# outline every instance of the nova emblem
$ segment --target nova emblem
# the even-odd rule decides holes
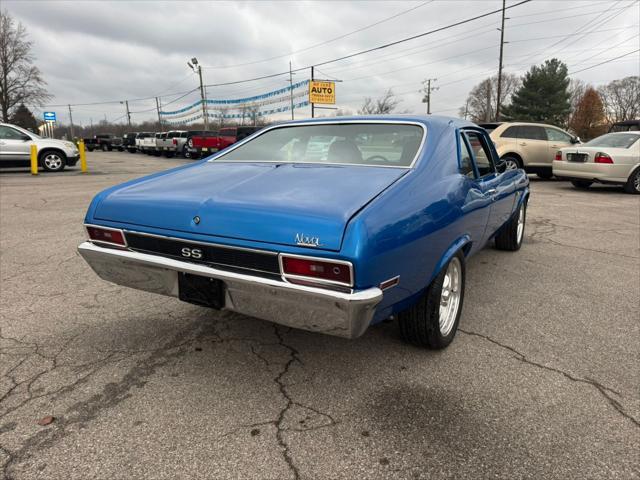
[[[313,237],[298,233],[295,237],[295,241],[297,245],[303,246],[316,247],[320,246],[320,242],[319,237]]]
[[[202,259],[203,255],[201,249],[184,247],[186,248],[182,248],[181,252],[183,257],[191,258],[196,259]]]
[[[200,218],[199,216],[195,216],[193,219],[193,220],[195,224],[199,224],[200,222]]]

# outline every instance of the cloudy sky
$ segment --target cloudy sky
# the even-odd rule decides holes
[[[187,60],[195,56],[203,67],[205,84],[225,83],[287,71],[291,60],[294,69],[319,63],[421,33],[501,8],[501,0],[344,1],[138,2],[82,2],[3,0],[2,7],[25,25],[34,44],[34,53],[54,98],[50,104],[113,102],[100,105],[74,105],[74,122],[86,124],[105,118],[123,123],[124,107],[118,101],[129,99],[133,122],[155,118],[155,100],[135,100],[158,95],[177,109],[199,99],[197,91],[177,100],[179,95],[198,86],[198,77],[187,68]],[[342,79],[337,88],[337,107],[356,112],[365,96],[378,97],[391,87],[401,100],[400,109],[414,113],[426,111],[419,92],[423,79],[434,78],[439,89],[432,94],[432,112],[455,116],[470,89],[484,78],[497,72],[501,16],[497,14],[378,51],[318,67],[316,77]],[[636,0],[533,1],[508,10],[505,31],[505,71],[522,74],[533,64],[555,56],[566,62],[573,77],[598,85],[640,72],[639,52],[593,68],[588,68],[640,48],[640,2]],[[288,75],[258,81],[206,88],[208,98],[239,98],[287,86]],[[50,107],[64,124],[69,120],[66,108]],[[295,80],[309,79],[309,70],[297,72]],[[309,116],[309,107],[296,112],[297,117]],[[520,0],[506,0],[509,7]]]

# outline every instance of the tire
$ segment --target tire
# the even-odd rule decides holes
[[[188,147],[185,145],[182,150],[182,154],[185,159],[189,159],[191,158],[191,154],[189,151]]]
[[[505,156],[501,158],[505,163],[505,170],[513,170],[523,168],[523,166],[521,160],[516,157],[508,155]]]
[[[44,150],[39,157],[39,163],[45,171],[52,172],[59,172],[65,169],[66,163],[66,156],[61,152],[53,150]]]
[[[498,250],[515,251],[520,250],[523,240],[526,221],[526,212],[527,204],[525,199],[520,206],[516,214],[512,217],[495,238],[495,245]]]
[[[107,152],[109,149],[107,145],[102,143],[101,148],[103,152]]]
[[[122,147],[118,147],[118,151],[121,152],[125,151],[124,150],[124,148]]]
[[[583,189],[587,189],[591,186],[593,182],[592,181],[582,180],[571,180],[572,185],[576,188]]]
[[[455,336],[460,318],[463,304],[465,281],[465,263],[463,253],[457,252],[427,288],[424,294],[416,304],[407,310],[400,313],[398,317],[401,337],[406,342],[431,349],[442,349],[448,346]],[[447,298],[446,304],[442,304]]]
[[[136,149],[131,148],[127,150],[129,151],[128,152],[132,154],[136,153]]]
[[[640,194],[640,168],[636,168],[635,172],[632,173],[624,187],[624,189],[627,193],[636,194]]]
[[[541,171],[536,173],[536,175],[540,178],[545,180],[549,180],[553,178],[553,172],[551,171]]]
[[[91,152],[95,149],[92,147],[87,147],[87,149],[90,153]]]

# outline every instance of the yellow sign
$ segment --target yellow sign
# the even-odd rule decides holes
[[[309,100],[311,103],[330,104],[335,104],[335,82],[321,81],[310,81],[309,86]]]

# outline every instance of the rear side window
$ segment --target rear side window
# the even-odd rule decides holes
[[[571,143],[572,137],[569,135],[559,130],[552,128],[544,127],[549,141],[567,143]]]
[[[462,134],[459,134],[460,152],[460,173],[471,178],[474,178],[474,173],[471,153],[464,138]]]
[[[0,139],[13,140],[21,140],[25,135],[18,131],[10,127],[4,126],[0,126]]]
[[[519,127],[517,126],[509,126],[501,135],[502,138],[518,138]]]

